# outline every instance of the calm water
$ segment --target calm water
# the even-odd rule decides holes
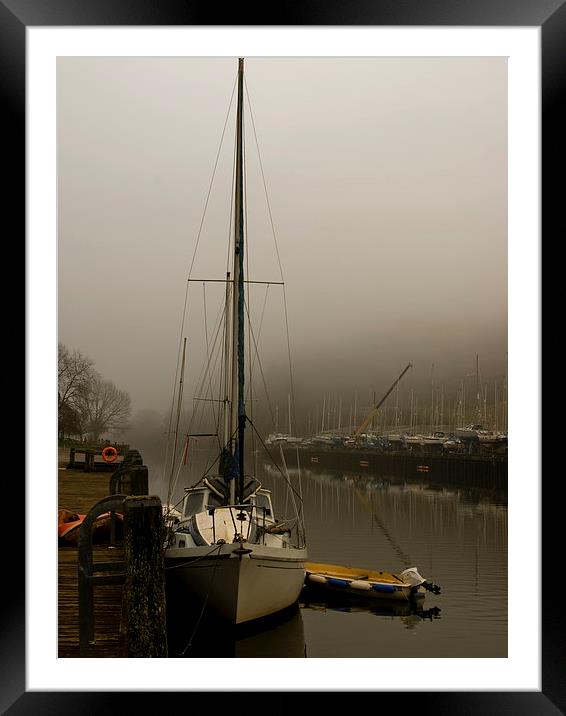
[[[178,629],[170,640],[171,651],[178,655],[193,637],[185,656],[300,657],[507,657],[507,509],[504,499],[490,494],[467,493],[458,489],[435,489],[425,484],[396,483],[384,477],[302,470],[301,479],[304,501],[309,560],[397,572],[408,566],[416,566],[423,577],[441,587],[439,596],[428,592],[414,608],[403,605],[395,610],[389,602],[369,606],[330,602],[305,592],[298,607],[265,624],[251,627],[219,642],[209,639],[211,626],[203,620],[193,636],[195,620]],[[256,474],[273,493],[275,510],[284,514],[287,497],[285,485],[273,470],[258,465]],[[292,472],[293,483],[298,485],[298,475]],[[210,652],[210,643],[215,643],[215,653]]]

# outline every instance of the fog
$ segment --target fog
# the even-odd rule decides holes
[[[343,401],[343,421],[355,399],[360,413],[381,396],[410,361],[414,367],[402,382],[404,401],[412,389],[429,401],[432,383],[453,399],[461,380],[467,382],[472,400],[478,355],[483,384],[500,386],[507,370],[507,67],[505,58],[251,58],[246,61],[246,85],[253,115],[246,104],[247,279],[283,283],[249,285],[249,307],[253,330],[245,339],[257,343],[261,361],[251,352],[256,374],[250,405],[265,406],[264,382],[270,386],[270,408],[284,424],[292,378],[299,432],[316,426],[316,412],[326,400]],[[187,336],[185,407],[188,412],[209,389],[209,378],[203,371],[207,350],[212,356],[217,322],[224,300],[224,283],[189,282],[186,278],[223,280],[228,267],[234,135],[234,99],[228,114],[237,68],[237,59],[63,57],[57,64],[58,248],[58,339],[92,359],[98,372],[131,395],[135,416],[163,414],[171,409],[180,341]]]

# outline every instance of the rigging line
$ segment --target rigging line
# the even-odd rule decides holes
[[[287,306],[285,285],[283,286],[284,312],[286,329],[287,345],[287,349],[289,365],[290,392],[291,394],[292,408],[293,418],[295,426],[295,433],[297,430],[296,407],[295,398],[292,365],[290,343],[289,330]]]
[[[206,306],[206,285],[203,281],[203,304],[204,320],[205,338],[207,357],[207,366],[210,366],[210,350],[208,334],[207,309]],[[211,371],[207,369],[209,387],[211,398],[214,394],[212,383],[212,378]],[[214,403],[212,405],[213,423],[217,425],[217,421]]]
[[[251,373],[255,365],[256,359],[258,356],[258,349],[262,328],[266,306],[269,288],[269,284],[266,288],[266,292],[262,309],[259,325],[257,338],[255,347],[256,351],[253,357],[253,363],[250,358],[251,366]]]
[[[231,197],[228,230],[228,242],[226,262],[226,273],[230,272],[232,253],[232,233],[234,217],[235,201],[236,166],[237,140],[237,127],[234,134],[233,158],[231,191],[230,195]]]
[[[171,428],[173,417],[174,405],[176,393],[176,383],[178,371],[178,363],[177,366],[175,376],[175,387],[172,396],[166,435],[167,436],[162,453],[162,479],[164,483],[167,478],[166,475],[167,471],[167,467],[169,460],[169,455],[171,440]],[[169,488],[169,480],[166,481]]]
[[[284,480],[299,499],[302,504],[303,501],[302,496],[298,493],[290,482],[274,459],[269,451],[257,429],[252,421],[247,418],[247,420],[250,424],[257,435],[259,440],[268,456],[271,460],[274,466],[280,473]]]
[[[258,364],[266,397],[268,409],[272,420],[272,424],[275,425],[275,420],[272,406],[269,398],[269,394],[261,362],[259,355],[256,339],[252,328],[251,333]],[[249,315],[248,308],[246,305],[246,312],[248,312],[248,321],[249,319]]]
[[[173,480],[173,467],[176,456],[172,454],[172,471],[168,495],[168,501],[170,500],[169,496],[173,494],[176,488],[182,467],[183,462],[182,459],[189,439],[189,435],[196,419],[194,410],[189,421],[185,425],[186,440],[179,457],[179,463],[177,472]],[[221,325],[221,316],[219,316],[216,331],[216,335],[213,344],[213,350],[216,343]],[[200,378],[201,382],[198,388],[203,389],[207,374],[206,373]],[[211,448],[209,448],[209,458],[210,456]],[[208,367],[209,363],[205,367],[205,371]]]
[[[171,465],[171,472],[169,480],[169,487],[167,497],[167,503],[169,503],[171,498],[171,489],[173,478],[175,456],[175,452],[177,444],[179,424],[181,412],[184,381],[185,358],[186,350],[186,337],[183,342],[183,350],[181,372],[178,393],[177,419],[176,421],[174,441],[173,451]]]
[[[234,278],[231,271],[232,241],[232,230],[234,218],[235,202],[236,160],[237,141],[235,132],[234,138],[230,200],[230,207],[227,236],[226,272],[225,272],[227,284],[232,284],[232,286],[227,285],[227,291],[224,304],[223,317],[222,347],[220,351],[221,357],[219,388],[219,397],[223,403],[223,409],[219,413],[217,428],[219,449],[223,448],[222,442],[226,440],[224,425],[222,427],[222,438],[220,438],[220,417],[225,424],[226,412],[229,408],[228,393],[228,387],[231,382],[231,372],[233,368],[229,349],[231,337],[230,324],[230,309],[232,305],[232,298],[230,294],[234,287]],[[217,460],[215,460],[209,467],[205,467],[205,474],[214,466]],[[211,455],[210,449],[206,462],[207,466]]]
[[[276,236],[271,208],[269,200],[260,149],[256,130],[251,101],[249,95],[246,78],[244,76],[244,82],[250,115],[254,137],[258,154],[259,164],[268,210],[275,245],[276,253],[280,271],[281,280],[284,281],[283,272]]]
[[[186,566],[186,565],[193,564],[202,560],[208,557],[216,551],[218,550],[218,547],[223,545],[215,545],[213,549],[206,553],[195,558],[188,560],[184,561],[181,563],[173,565],[168,565],[164,567],[164,570],[170,570],[175,569]]]
[[[222,326],[222,321],[220,316],[213,344],[214,351],[217,342],[220,336],[220,330]],[[218,445],[221,448],[219,433],[220,412],[217,417],[216,428],[216,434]],[[195,421],[195,411],[192,416],[187,429],[190,432]],[[199,392],[204,390],[204,383],[206,379],[206,374],[203,375],[201,384],[197,386],[199,388]],[[205,464],[208,465],[212,451],[212,442],[209,446],[208,453]],[[212,368],[212,375],[216,370],[216,366],[219,359],[219,354],[217,351],[215,362]],[[200,420],[204,420],[204,402],[203,402],[201,411]],[[210,371],[210,365],[207,365],[205,370]],[[210,468],[205,466],[205,472]],[[221,314],[223,314],[225,310],[221,309]],[[214,464],[212,462],[211,468]]]
[[[220,562],[220,556],[223,544],[224,543],[218,544],[218,556],[215,562],[208,588],[205,598],[203,602],[202,608],[193,631],[187,644],[181,653],[183,657],[187,650],[192,647],[192,642],[196,634],[202,620],[216,574],[217,567]]]
[[[220,458],[220,453],[217,453],[215,460],[209,465],[205,467],[203,474],[201,476],[193,486],[193,487],[197,485],[206,477],[210,474],[210,471],[219,460]],[[237,434],[237,428],[230,438],[232,441]],[[211,451],[209,449],[209,457]]]
[[[299,449],[297,445],[296,447],[297,467],[298,471],[298,475],[299,493],[301,497],[301,509],[299,513],[299,517],[302,525],[303,533],[304,538],[304,503],[302,497],[302,488],[301,467],[300,462]]]
[[[205,478],[209,474],[211,469],[213,468],[215,464],[219,462],[221,454],[217,453],[215,460],[211,464],[205,468],[204,473],[200,479],[196,484]],[[234,440],[238,432],[238,428],[237,427],[231,435],[228,442],[229,443]]]
[[[208,352],[206,358],[203,364],[198,378],[196,384],[196,389],[197,395],[208,394],[204,387],[208,376],[210,375],[210,358]],[[217,316],[215,320],[214,339],[212,345],[211,351],[213,354],[216,350],[217,343],[222,325],[222,317],[224,314],[224,306],[221,305]],[[193,411],[190,421],[187,428],[190,433],[197,418],[196,413],[198,411]],[[212,369],[213,374],[216,368],[216,364],[218,361],[218,356]],[[202,410],[203,411],[205,407],[201,406]],[[212,380],[212,375],[209,379]]]
[[[226,116],[214,165],[212,175],[207,194],[192,258],[186,284],[184,302],[181,323],[179,343],[178,349],[173,391],[168,429],[168,438],[166,445],[164,458],[165,470],[168,459],[169,446],[170,444],[169,439],[171,424],[173,416],[176,388],[181,352],[182,337],[185,324],[189,284],[188,280],[191,275],[200,239],[206,213],[222,147],[227,124],[234,96],[236,85],[236,79],[234,83]]]
[[[224,137],[236,86],[236,79],[235,81],[232,90],[230,101],[223,128],[219,146],[209,187],[201,220],[197,237],[195,248],[189,270],[188,278],[191,276],[194,263],[203,226],[207,208],[212,188]]]
[[[212,279],[192,278],[187,280],[190,282],[196,282],[200,283],[204,282],[209,283],[233,283],[233,279]],[[279,281],[265,281],[249,280],[245,279],[240,283],[247,284],[252,284],[275,285],[283,285],[283,283]]]
[[[231,303],[231,285],[227,282],[225,288],[225,295],[223,317],[222,346],[220,351],[221,359],[219,389],[219,396],[222,401],[223,405],[221,413],[222,415],[222,431],[218,430],[219,435],[223,435],[218,441],[220,448],[224,447],[223,443],[226,438],[224,425],[229,407],[228,398],[228,387],[230,383],[229,358],[229,311]],[[230,274],[227,271],[227,278]]]
[[[192,411],[191,416],[187,423],[185,423],[185,427],[187,434],[191,433],[195,424],[201,424],[204,420],[204,403],[203,401],[200,412],[200,417],[198,414],[198,407]],[[204,374],[201,376],[199,385],[197,383],[198,392],[203,392],[207,374],[210,375],[210,362],[204,368]],[[216,329],[216,333],[213,343],[213,350],[214,350],[219,337],[221,325],[221,320],[220,320]],[[220,447],[220,440],[218,436],[219,416],[216,419],[216,433],[218,443]],[[207,464],[212,451],[212,444],[210,443],[206,460]],[[218,360],[218,354],[211,373],[214,374]],[[212,382],[212,375],[210,379]]]
[[[178,464],[177,471],[173,480],[171,486],[168,496],[168,504],[175,491],[181,471],[183,464],[182,456],[185,454],[185,450],[188,449],[189,436],[187,433],[183,446],[181,454],[181,458]]]
[[[211,355],[216,349],[216,345],[219,337],[219,333],[222,327],[222,318],[224,314],[224,306],[220,305],[215,321],[213,334],[214,338],[211,346],[207,343],[207,354],[201,368],[196,384],[196,388],[197,394],[208,394],[204,387],[204,386],[210,373]],[[205,304],[204,315],[204,325],[205,335],[208,331],[208,326],[206,310],[206,306]]]
[[[248,205],[247,198],[248,194],[247,173],[247,163],[245,160],[245,118],[243,115],[242,120],[243,128],[242,132],[243,138],[242,144],[243,170],[243,201],[244,213],[245,241],[244,245],[246,266],[246,275],[249,279],[250,275],[249,266],[249,236],[250,238],[248,219]],[[249,313],[250,299],[250,285],[248,283],[244,285],[244,290],[247,294],[247,299],[243,304],[247,305],[248,321],[248,339],[247,343],[248,353],[248,384],[246,393],[249,395],[249,407],[250,417],[253,417],[253,395],[252,372],[251,326],[251,317]],[[255,450],[255,437],[252,431],[252,450]]]
[[[290,476],[284,456],[282,444],[279,445],[280,450],[280,454],[282,462],[288,477],[289,484],[291,484]],[[294,495],[294,491],[291,491],[291,496],[295,513],[297,516],[300,514],[300,510],[297,506],[296,501]],[[287,490],[287,497],[289,493],[289,490]]]
[[[268,212],[273,235],[277,258],[280,271],[281,280],[284,284],[284,279],[282,265],[279,252],[275,229],[267,187],[261,154],[256,130],[251,101],[249,95],[246,80],[244,76],[244,81],[252,125],[258,156],[261,176],[267,203]],[[283,285],[284,306],[287,337],[287,342],[290,377],[290,389],[293,408],[292,409],[295,426],[297,425],[294,389],[292,370],[287,309],[285,286]]]
[[[183,502],[184,498],[184,495],[178,502],[172,505],[167,503],[165,513],[165,517],[168,517],[173,509],[175,509]]]
[[[225,312],[225,306],[221,305],[218,316],[211,351],[216,356],[213,363],[210,356],[207,357],[207,362],[199,389],[206,394],[204,390],[204,384],[208,375],[210,395],[213,402],[213,418],[217,434],[220,420],[220,414],[217,415],[214,408],[214,389],[212,384],[220,357],[221,352],[217,348],[218,343],[221,338],[221,331],[223,322],[222,318]],[[204,417],[204,404],[203,402],[201,413],[201,421]],[[219,388],[221,391],[221,384]]]

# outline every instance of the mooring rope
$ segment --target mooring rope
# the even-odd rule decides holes
[[[197,632],[203,617],[208,601],[220,559],[219,559],[224,542],[222,542],[217,546],[218,552],[218,558],[215,562],[210,581],[205,598],[203,602],[201,610],[195,626],[188,642],[185,647],[181,652],[181,656],[184,656],[188,649],[191,648],[193,640]],[[216,549],[211,551],[213,552],[217,549]]]

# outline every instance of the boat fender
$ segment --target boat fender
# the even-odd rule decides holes
[[[366,590],[366,591],[371,589],[371,585],[368,581],[358,580],[354,580],[352,581],[351,581],[349,586],[354,589],[362,590]]]
[[[336,578],[334,577],[330,577],[326,579],[329,585],[341,587],[348,587],[350,583],[348,580]]]
[[[375,583],[371,585],[372,589],[377,592],[388,593],[394,592],[396,591],[396,587],[392,585],[388,585],[384,584]]]
[[[322,584],[326,583],[326,578],[323,576],[316,574],[309,574],[308,577],[309,580],[316,583],[320,583]]]
[[[118,452],[116,448],[112,446],[108,446],[103,449],[101,454],[102,458],[105,462],[110,463],[117,459]]]

